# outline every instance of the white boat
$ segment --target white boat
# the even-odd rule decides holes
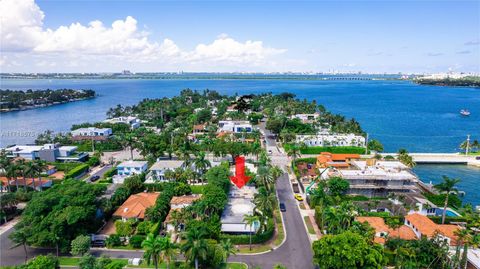
[[[468,110],[464,109],[463,108],[460,112],[461,115],[465,116],[469,116],[471,114]]]

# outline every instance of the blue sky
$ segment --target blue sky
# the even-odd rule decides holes
[[[249,1],[245,2],[229,1],[111,1],[48,1],[18,0],[26,3],[15,17],[33,17],[42,23],[23,30],[25,36],[16,40],[2,33],[2,55],[2,71],[22,71],[28,72],[55,71],[117,71],[125,68],[135,71],[328,71],[333,69],[343,71],[385,72],[440,72],[449,71],[480,72],[480,1],[474,1],[287,1]],[[119,19],[125,23],[128,35],[120,37],[111,24]],[[6,32],[18,33],[14,27],[25,27],[11,18]],[[102,21],[102,27],[89,27],[89,23],[95,20]],[[40,11],[31,13],[32,5]],[[71,23],[79,23],[80,27],[71,27]],[[0,0],[6,2],[15,0]]]

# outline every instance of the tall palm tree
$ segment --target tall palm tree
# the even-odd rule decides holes
[[[11,248],[15,248],[21,245],[22,245],[24,250],[25,256],[25,263],[26,263],[28,259],[27,244],[27,240],[28,236],[25,231],[25,229],[18,229],[20,230],[15,230],[9,237],[15,245]]]
[[[260,166],[257,170],[257,174],[256,179],[258,180],[257,182],[261,184],[268,190],[270,190],[272,185],[274,181],[274,178],[271,172],[270,171],[269,167],[265,166]]]
[[[5,150],[2,150],[0,153],[0,174],[6,177],[7,178],[6,185],[8,189],[9,193],[10,192],[10,188],[9,183],[7,172],[8,168],[9,167],[11,163],[9,159],[7,158]],[[1,182],[1,189],[0,191],[3,192],[3,182]]]
[[[161,257],[160,255],[163,249],[163,241],[161,237],[159,236],[154,236],[153,234],[149,234],[146,239],[142,242],[141,247],[145,250],[144,257],[147,261],[148,266],[152,260],[153,261],[155,268],[158,269],[158,264],[160,260],[161,262]]]
[[[37,160],[26,163],[25,169],[25,173],[27,176],[32,178],[33,181],[33,185],[34,191],[37,184],[35,184],[35,177],[38,177],[40,184],[39,183],[40,189],[41,192],[42,190],[42,181],[40,176],[46,167],[45,163],[43,161]]]
[[[206,259],[207,253],[207,241],[204,239],[205,233],[202,229],[192,229],[187,232],[186,238],[186,242],[181,246],[181,250],[184,254],[188,261],[194,261],[195,269],[198,269],[199,263],[199,259]]]
[[[134,148],[136,148],[138,144],[136,136],[132,133],[127,133],[123,135],[121,135],[120,140],[120,142],[121,144],[124,149],[128,148],[130,152],[130,159],[133,160],[133,152]]]
[[[24,188],[25,192],[27,191],[26,176],[25,171],[26,173],[26,163],[25,159],[22,158],[17,160],[16,159],[15,163],[17,167],[17,171],[22,175]],[[17,189],[18,187],[18,181],[17,184]]]
[[[296,161],[297,157],[300,157],[301,155],[301,146],[299,144],[295,143],[290,146],[287,151],[287,155],[293,159],[292,165],[292,169]]]
[[[228,257],[231,255],[235,255],[237,251],[230,239],[225,239],[220,242],[221,247],[223,251],[224,257],[224,262],[227,263]]]
[[[200,152],[198,152],[195,156],[194,164],[197,171],[198,172],[203,176],[205,173],[207,169],[211,167],[211,164],[209,160],[207,159],[206,158],[206,153],[202,151]]]
[[[16,187],[16,191],[18,191],[18,169],[17,165],[13,162],[10,162],[6,169],[5,173],[8,180],[7,185],[9,192],[11,192],[10,185],[11,180],[14,179],[15,181]]]
[[[444,224],[445,220],[449,197],[450,193],[458,193],[458,188],[457,190],[456,186],[460,181],[460,179],[452,179],[446,176],[443,176],[443,181],[440,183],[435,185],[434,187],[438,190],[443,193],[445,193],[445,198],[444,207],[442,215],[442,224]]]
[[[273,211],[276,207],[277,201],[275,194],[272,192],[267,191],[266,187],[261,187],[258,189],[258,193],[254,195],[254,199],[253,201],[255,205],[255,210],[265,217],[270,217],[273,215]]]
[[[398,152],[398,160],[408,167],[412,168],[415,167],[416,163],[413,160],[412,155],[411,157],[405,149],[400,149]]]
[[[171,240],[170,236],[160,238],[162,239],[162,249],[160,253],[160,259],[166,262],[166,268],[169,269],[172,260],[174,260],[177,254],[177,252],[178,246],[174,243]]]
[[[251,215],[245,214],[244,217],[243,221],[245,222],[245,228],[248,224],[250,228],[249,237],[249,249],[252,250],[252,233],[253,233],[252,229],[255,223],[259,221],[259,217],[252,214]]]

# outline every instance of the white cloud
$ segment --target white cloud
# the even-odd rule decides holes
[[[77,65],[84,61],[99,61],[109,59],[120,60],[132,63],[166,63],[184,66],[194,65],[201,62],[205,64],[220,64],[232,66],[238,65],[247,66],[257,66],[265,63],[271,57],[285,52],[286,50],[267,47],[260,41],[251,41],[239,42],[225,34],[221,34],[211,44],[199,44],[191,51],[183,50],[173,41],[167,38],[160,42],[150,40],[147,32],[138,29],[137,20],[129,15],[123,20],[116,20],[109,26],[98,20],[92,21],[86,25],[76,22],[66,26],[61,26],[56,29],[45,29],[43,25],[44,13],[33,0],[0,0],[1,36],[1,52],[13,54],[24,52],[36,57],[46,57],[37,63],[43,63],[42,60],[51,60],[59,62],[74,61]]]

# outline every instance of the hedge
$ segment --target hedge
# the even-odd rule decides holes
[[[365,148],[360,147],[348,146],[327,147],[312,146],[314,147],[309,147],[303,148],[300,150],[302,154],[319,154],[322,152],[327,152],[339,154],[365,154]]]
[[[66,173],[71,170],[80,165],[82,165],[82,163],[78,163],[70,162],[72,163],[67,162],[65,163],[55,162],[53,163],[48,163],[50,164],[54,166],[55,166],[57,171],[63,171]]]
[[[446,216],[445,220],[445,224],[449,224],[452,222],[467,222],[467,219],[464,217],[454,217]],[[434,222],[438,224],[441,224],[442,216],[429,216],[430,219]]]
[[[74,178],[81,175],[90,168],[89,167],[87,164],[81,164],[67,172],[65,175],[65,178]]]
[[[116,174],[117,170],[117,168],[115,167],[113,167],[111,168],[104,173],[103,178],[104,179],[111,177]]]
[[[275,227],[274,223],[272,219],[269,219],[267,223],[267,229],[263,233],[259,234],[252,235],[252,244],[259,244],[264,243],[269,240],[273,237],[275,231]],[[249,244],[250,240],[250,236],[248,235],[237,235],[221,234],[219,239],[223,240],[230,239],[233,245],[234,244]]]
[[[144,240],[145,240],[145,236],[143,235],[133,235],[129,240],[129,245],[134,248],[141,248],[141,245]]]

